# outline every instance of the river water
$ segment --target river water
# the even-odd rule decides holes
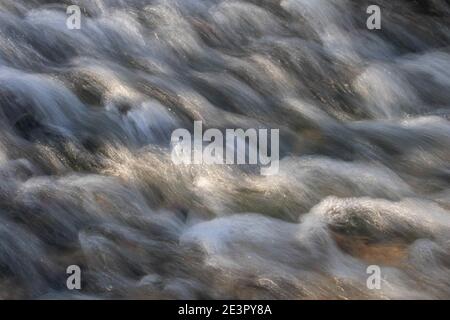
[[[0,299],[45,298],[244,299],[347,299],[450,298],[450,4],[444,0],[412,1],[294,0],[83,0],[59,1],[32,0],[0,0]],[[278,128],[280,132],[280,167],[278,175],[263,176],[251,165],[175,165],[171,160],[170,137],[175,128],[191,128],[197,119],[206,128]],[[66,6],[74,4],[82,7],[81,30],[69,30],[66,25]],[[66,268],[72,264],[81,267],[82,290],[68,290]],[[371,3],[381,6],[381,30],[367,30],[367,8]],[[380,289],[369,289],[367,267],[378,266],[381,272]]]

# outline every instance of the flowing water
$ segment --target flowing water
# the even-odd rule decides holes
[[[36,298],[281,299],[450,298],[450,1],[441,0],[413,1],[293,0],[0,0],[0,299]],[[263,176],[249,165],[174,165],[170,156],[170,135],[176,128],[192,128],[194,120],[201,120],[206,128],[280,128],[280,172],[275,176]],[[66,289],[66,267],[77,264],[82,270],[82,291]],[[368,4],[379,4],[382,10],[382,30],[367,30]],[[66,8],[72,4],[82,7],[81,30],[68,30]],[[367,268],[373,265],[381,267],[381,289],[369,290]]]

